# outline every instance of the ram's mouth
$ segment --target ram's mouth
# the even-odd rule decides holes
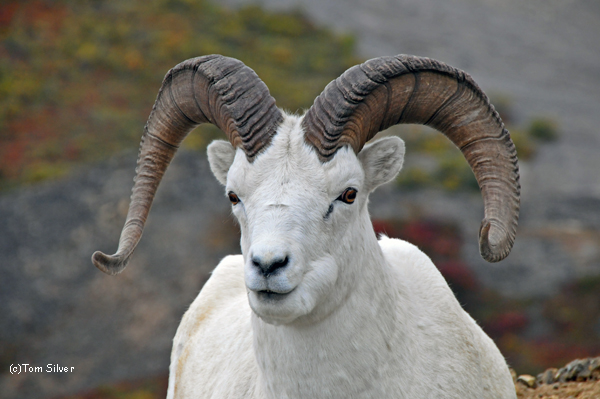
[[[269,300],[274,301],[281,300],[288,296],[290,293],[294,291],[295,290],[292,290],[288,292],[279,292],[268,290],[262,290],[258,291],[255,291],[258,298],[258,299],[263,300]]]

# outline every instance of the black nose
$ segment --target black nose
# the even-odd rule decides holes
[[[252,256],[252,264],[260,270],[267,278],[270,274],[274,274],[278,270],[285,267],[289,262],[288,256],[282,257],[273,258],[268,260],[265,260],[259,256]]]

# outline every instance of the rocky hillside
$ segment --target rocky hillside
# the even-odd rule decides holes
[[[145,235],[128,269],[117,277],[107,276],[92,266],[90,258],[95,249],[114,253],[127,209],[136,155],[131,152],[58,182],[36,186],[0,197],[0,253],[2,276],[0,281],[0,389],[3,398],[36,398],[80,391],[108,383],[161,373],[167,370],[171,343],[181,316],[221,257],[238,251],[238,232],[229,216],[229,204],[216,180],[211,177],[205,158],[189,152],[180,154],[169,170],[156,199]],[[75,368],[72,373],[33,373],[9,374],[9,365],[23,363],[45,367],[49,364]]]

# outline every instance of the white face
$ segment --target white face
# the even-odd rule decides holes
[[[352,246],[351,240],[356,240],[356,230],[361,229],[360,216],[366,204],[370,187],[365,187],[365,173],[358,157],[346,147],[339,150],[332,161],[322,164],[312,149],[305,144],[299,125],[301,118],[287,117],[269,147],[250,164],[242,150],[238,149],[224,181],[234,214],[241,227],[241,243],[245,264],[244,271],[250,306],[255,313],[266,322],[274,324],[285,324],[314,313],[317,308],[322,314],[340,295],[340,285],[345,285],[344,266],[348,261],[347,253]],[[209,149],[209,157],[213,171],[219,177],[217,162]]]

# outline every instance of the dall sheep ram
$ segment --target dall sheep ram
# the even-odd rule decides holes
[[[108,275],[122,272],[139,241],[159,182],[182,140],[198,124],[210,122],[225,132],[229,141],[215,141],[207,148],[211,171],[224,186],[241,229],[241,255],[227,257],[221,261],[182,320],[175,337],[171,358],[168,398],[516,398],[515,389],[507,364],[494,343],[462,308],[430,259],[412,244],[375,235],[367,209],[368,196],[375,188],[393,179],[401,169],[405,150],[402,140],[392,136],[365,145],[377,132],[399,123],[426,124],[444,133],[462,152],[474,172],[482,192],[485,212],[480,231],[480,252],[487,261],[496,262],[508,255],[514,242],[518,216],[520,188],[515,147],[497,112],[469,74],[431,59],[404,55],[377,58],[353,67],[329,84],[303,116],[289,115],[277,108],[265,84],[241,61],[213,54],[184,61],[167,73],[143,134],[129,212],[115,256],[96,252],[92,262]]]

